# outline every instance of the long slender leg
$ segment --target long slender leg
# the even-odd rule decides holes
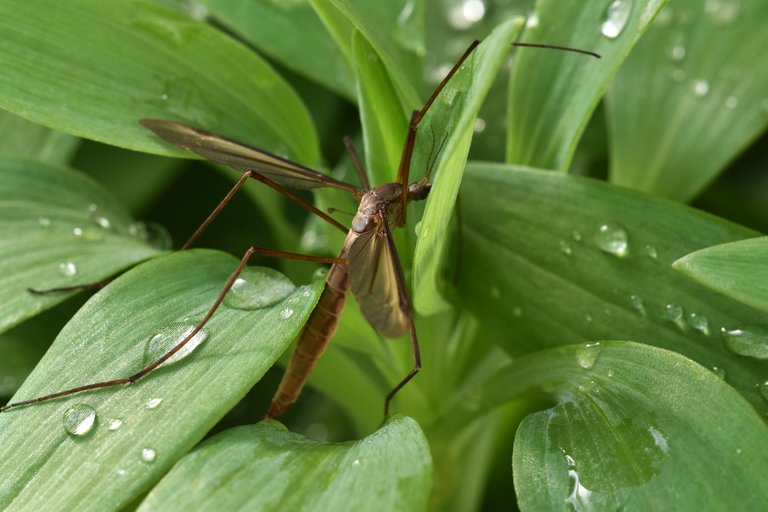
[[[413,318],[413,312],[408,293],[404,275],[397,252],[390,228],[382,214],[379,219],[383,226],[384,236],[388,245],[391,258],[391,263],[395,271],[396,280],[398,289],[400,308],[408,322],[408,330],[412,346],[414,366],[409,372],[387,395],[385,399],[384,414],[386,418],[388,414],[390,401],[392,400],[399,390],[403,388],[421,369],[421,358],[418,340]]]
[[[399,166],[397,180],[402,186],[402,195],[401,199],[402,203],[401,216],[397,224],[401,226],[405,225],[407,212],[408,186],[409,175],[417,128],[419,124],[439,94],[448,82],[458,70],[479,43],[479,40],[474,40],[462,56],[440,83],[420,111],[414,111],[410,121],[404,149]]]
[[[366,192],[371,190],[370,184],[368,178],[361,160],[352,140],[348,137],[344,136],[343,141],[352,160],[359,177],[360,181]]]
[[[127,377],[123,378],[93,383],[26,400],[8,404],[0,408],[0,413],[13,408],[28,405],[75,394],[90,390],[110,387],[132,383],[147,375],[183,348],[204,326],[210,319],[222,303],[223,299],[245,267],[253,254],[260,254],[327,263],[345,263],[344,258],[329,258],[304,255],[254,247],[250,247],[242,257],[236,269],[230,277],[214,303],[203,318],[187,336],[171,349],[152,363],[139,371]]]

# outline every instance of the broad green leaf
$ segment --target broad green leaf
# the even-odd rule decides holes
[[[353,33],[353,51],[354,67],[357,79],[357,94],[363,131],[364,151],[366,168],[372,186],[395,181],[410,118],[405,116],[399,102],[397,93],[379,56],[359,31]]]
[[[623,342],[603,342],[584,345],[571,345],[532,354],[518,360],[488,378],[476,395],[481,401],[472,403],[472,412],[457,402],[453,414],[469,418],[504,401],[544,395],[556,404],[526,417],[516,430],[513,457],[514,483],[520,510],[610,510],[620,508],[632,510],[729,510],[736,495],[741,509],[759,509],[768,499],[768,485],[762,475],[768,455],[768,428],[749,403],[714,373],[675,353],[645,345]]]
[[[426,120],[420,127],[420,136],[417,141],[418,154],[414,155],[413,173],[416,169],[428,168],[428,159],[436,145],[442,148],[435,165],[433,187],[420,225],[414,260],[414,302],[421,314],[434,314],[446,308],[447,304],[440,291],[442,286],[441,265],[448,237],[448,227],[461,180],[474,129],[476,118],[485,97],[508,51],[508,47],[521,29],[522,23],[521,18],[515,18],[498,27],[486,40],[482,42],[446,86],[429,111],[433,120]]]
[[[684,256],[673,263],[673,267],[695,281],[746,304],[764,311],[768,310],[768,281],[765,277],[768,263],[768,237],[762,237],[705,248]]]
[[[409,0],[396,0],[384,2],[377,0],[367,0],[355,3],[354,7],[348,0],[309,0],[326,26],[349,63],[350,67],[354,67],[353,33],[357,30],[361,33],[381,59],[398,92],[404,113],[420,107],[421,59],[424,52],[423,44],[422,9],[421,2],[413,2]]]
[[[763,27],[768,15],[768,3],[762,0],[716,1],[676,0],[665,9],[617,75],[607,97],[607,117],[611,142],[611,182],[683,201],[692,200],[737,155],[768,127],[768,58],[765,53],[768,42],[768,33]]]
[[[645,0],[608,2],[604,0],[545,0],[538,2],[534,22],[529,21],[522,42],[557,44],[599,53],[603,58],[599,59],[563,51],[538,49],[519,49],[510,83],[507,146],[507,162],[516,164],[567,171],[579,139],[591,115],[617,69],[656,14],[664,4],[666,0]],[[609,15],[617,5],[620,19],[624,8],[629,9],[623,22]]]
[[[310,119],[301,101],[287,84],[264,60],[244,46],[209,26],[146,0],[80,0],[76,2],[45,0],[21,3],[10,0],[1,0],[0,6],[0,62],[3,68],[3,78],[0,82],[0,106],[35,122],[72,134],[131,149],[166,154],[180,154],[136,122],[147,117],[176,119],[283,153],[306,164],[314,164],[318,159],[317,141]]]
[[[6,329],[60,302],[73,294],[63,292],[35,296],[27,288],[46,289],[96,282],[160,252],[145,241],[141,225],[134,222],[110,194],[84,175],[67,168],[26,159],[0,158],[0,291],[0,329]]]
[[[727,349],[720,331],[762,322],[764,314],[693,283],[670,267],[672,262],[696,249],[755,236],[754,232],[690,208],[594,180],[488,164],[474,164],[466,176],[462,196],[464,220],[463,252],[459,291],[464,303],[495,333],[497,342],[514,355],[562,344],[605,339],[626,339],[674,350],[721,374],[760,411],[768,412],[768,405],[756,388],[765,378],[768,364],[743,357]]]
[[[410,418],[398,416],[364,439],[342,443],[323,443],[289,432],[279,423],[272,421],[230,429],[208,440],[178,463],[147,497],[139,508],[142,512],[175,509],[216,510],[325,510],[416,511],[425,509],[431,485],[431,462],[428,445],[417,423]]]
[[[210,12],[213,16],[246,40],[283,65],[350,99],[355,99],[352,71],[310,4],[309,0],[294,0],[287,2],[255,2],[248,0],[199,0]]]
[[[160,368],[132,385],[93,391],[0,413],[0,508],[7,510],[119,510],[139,497],[208,432],[224,414],[236,404],[290,344],[315,304],[322,282],[294,289],[276,288],[270,280],[266,293],[274,302],[259,309],[234,309],[223,304],[204,328],[208,336],[198,348],[182,360]],[[149,358],[146,352],[149,341],[158,333],[176,323],[193,327],[211,306],[238,263],[234,257],[213,251],[191,250],[157,258],[126,273],[92,298],[67,325],[13,400],[25,399],[91,382],[125,377],[139,370],[158,353],[152,347]],[[70,407],[83,403],[95,411],[97,420],[89,432],[79,437],[66,432],[63,417]]]
[[[79,141],[76,137],[44,127],[5,111],[0,110],[0,155],[7,156],[32,158],[56,164],[63,164],[68,162],[77,148]]]

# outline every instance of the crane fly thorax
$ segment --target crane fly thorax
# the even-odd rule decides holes
[[[367,232],[375,228],[382,217],[387,218],[390,223],[395,221],[399,216],[399,212],[401,208],[401,200],[402,189],[399,183],[388,183],[376,187],[366,192],[361,199],[359,207],[352,223],[352,230],[360,234]]]

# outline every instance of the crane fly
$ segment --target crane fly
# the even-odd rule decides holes
[[[326,258],[253,247],[247,250],[212,306],[196,327],[171,349],[149,365],[129,377],[89,384],[0,407],[0,411],[70,395],[89,390],[132,383],[148,374],[168,360],[194,338],[216,311],[253,254],[283,257],[331,264],[321,296],[298,338],[295,349],[267,413],[266,418],[280,417],[296,401],[317,361],[335,332],[349,292],[353,293],[365,318],[383,337],[396,338],[409,333],[413,355],[413,367],[386,396],[384,411],[386,417],[392,397],[421,370],[420,350],[405,278],[392,235],[392,227],[404,227],[408,202],[425,200],[429,194],[431,165],[427,166],[424,177],[413,183],[408,182],[418,126],[441,91],[480,42],[475,40],[436,88],[421,110],[413,111],[399,165],[397,182],[371,187],[361,163],[350,141],[345,139],[362,186],[338,180],[299,164],[232,139],[175,121],[143,118],[140,123],[168,142],[215,162],[243,172],[242,176],[230,191],[181,249],[187,249],[249,178],[262,182],[328,222],[347,235],[338,258]],[[349,229],[327,214],[286,188],[309,190],[324,187],[336,188],[350,193],[360,204]],[[595,53],[562,46],[513,42],[513,46],[536,47],[570,51],[600,57]],[[104,283],[93,283],[75,287],[57,288],[35,293],[99,287]]]

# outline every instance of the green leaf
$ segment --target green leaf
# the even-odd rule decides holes
[[[768,33],[764,29],[764,20],[768,18],[768,3],[761,0],[722,1],[675,0],[661,15],[616,76],[608,95],[606,112],[611,142],[611,182],[683,201],[693,199],[737,155],[768,127],[768,69],[764,51],[768,44]]]
[[[749,403],[714,373],[673,352],[635,343],[604,342],[584,345],[571,345],[531,354],[490,376],[478,392],[482,403],[473,402],[471,412],[457,402],[453,413],[470,419],[493,404],[543,394],[556,400],[556,405],[527,416],[516,430],[513,457],[514,482],[520,510],[596,509],[609,510],[620,508],[635,510],[727,510],[738,495],[740,508],[759,509],[768,498],[768,485],[762,476],[768,454],[768,429]],[[724,429],[723,418],[727,418],[728,427]]]
[[[355,96],[352,71],[338,48],[310,4],[308,0],[293,0],[289,2],[254,2],[247,0],[200,0],[199,3],[205,6],[216,19],[284,66],[305,76],[349,99],[354,100]]]
[[[431,462],[428,445],[417,423],[409,418],[400,416],[391,419],[380,429],[364,439],[342,443],[322,443],[289,432],[276,421],[266,421],[256,425],[233,428],[208,440],[178,463],[141,504],[139,511],[179,509],[214,510],[351,510],[386,511],[425,510],[431,479]]]
[[[359,31],[353,33],[353,48],[354,68],[356,72],[360,113],[363,130],[364,152],[367,171],[373,184],[387,183],[395,180],[408,127],[409,118],[405,116],[399,102],[397,93],[379,56]]]
[[[87,177],[67,168],[24,159],[0,158],[0,317],[0,329],[4,330],[70,297],[73,292],[36,295],[27,292],[28,288],[45,289],[96,282],[159,252],[141,237],[138,227],[110,194]]]
[[[728,349],[721,338],[721,330],[763,322],[764,314],[690,282],[671,267],[672,262],[696,249],[755,236],[754,232],[681,205],[592,180],[488,164],[474,164],[467,173],[462,191],[464,222],[463,254],[458,291],[464,302],[495,335],[497,342],[514,355],[562,344],[605,339],[629,339],[677,351],[719,373],[760,411],[768,413],[768,405],[756,387],[765,380],[767,364],[744,358]]]
[[[568,170],[579,139],[587,124],[592,113],[616,71],[655,15],[664,4],[666,0],[648,0],[609,2],[602,0],[584,0],[565,2],[561,0],[546,0],[537,3],[536,24],[528,23],[522,42],[557,44],[599,53],[603,58],[599,59],[563,51],[536,49],[519,49],[510,83],[507,146],[507,162],[535,167]],[[612,38],[603,34],[609,31],[603,28],[608,16],[609,5],[617,4],[630,7],[628,18],[617,36]]]
[[[80,141],[76,137],[52,130],[43,126],[30,122],[9,112],[0,110],[0,155],[7,156],[32,158],[49,162],[55,164],[63,164],[68,162],[76,150]]]
[[[47,509],[120,510],[140,496],[209,431],[225,413],[237,403],[289,345],[312,310],[322,286],[322,281],[274,296],[277,302],[261,309],[243,310],[222,306],[204,328],[208,339],[183,360],[163,367],[131,385],[93,391],[0,413],[0,508],[7,510],[43,510]],[[176,321],[193,327],[214,302],[238,261],[231,256],[205,249],[174,253],[151,261],[126,273],[92,298],[64,328],[54,344],[13,400],[25,399],[87,383],[128,376],[144,366],[148,340]],[[91,431],[79,437],[65,432],[62,415],[75,404],[84,404],[94,409],[98,417]]]
[[[317,139],[306,109],[287,83],[261,58],[247,48],[207,25],[145,0],[82,0],[75,3],[44,0],[23,4],[7,0],[0,2],[0,61],[3,65],[3,79],[0,83],[0,106],[35,122],[69,133],[135,150],[178,155],[181,151],[163,143],[136,122],[145,117],[177,119],[286,154],[306,164],[314,164],[318,159]]]
[[[334,38],[350,66],[354,68],[353,32],[359,31],[379,56],[397,89],[404,112],[420,107],[421,57],[424,53],[423,42],[423,28],[421,24],[422,7],[420,2],[414,3],[407,0],[396,0],[384,2],[377,0],[356,1],[354,6],[347,0],[309,0]]]
[[[474,129],[475,120],[485,97],[508,51],[509,45],[521,29],[522,23],[521,18],[514,18],[496,28],[492,34],[478,46],[468,60],[449,82],[433,105],[428,114],[433,120],[426,119],[419,128],[421,134],[417,141],[412,171],[428,167],[427,161],[435,146],[444,143],[434,169],[434,182],[421,223],[414,259],[414,303],[422,314],[434,314],[446,308],[447,304],[440,291],[442,282],[441,271],[452,207],[456,200]]]
[[[768,282],[764,279],[768,254],[768,237],[762,237],[705,248],[684,256],[673,263],[673,267],[695,281],[746,304],[764,311],[768,310]]]

